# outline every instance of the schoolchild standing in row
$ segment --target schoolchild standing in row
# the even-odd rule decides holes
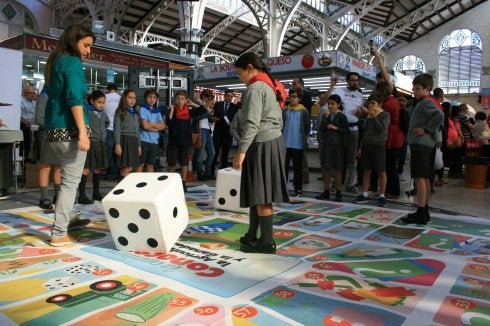
[[[309,113],[306,107],[300,103],[303,96],[303,91],[299,88],[293,88],[289,90],[289,105],[287,105],[283,112],[283,117],[284,125],[283,134],[286,147],[286,159],[285,164],[286,178],[288,178],[290,162],[292,159],[293,165],[293,169],[294,179],[293,183],[296,196],[303,196],[302,190],[303,184],[303,160],[304,150],[307,146],[307,136],[309,135],[311,122]]]
[[[361,163],[363,171],[363,192],[357,196],[354,202],[358,204],[369,202],[368,193],[371,180],[371,175],[373,170],[377,172],[379,180],[379,191],[378,206],[384,207],[386,204],[385,194],[387,178],[386,173],[386,150],[385,145],[388,132],[388,127],[390,123],[390,114],[382,110],[382,105],[385,100],[380,93],[375,91],[367,98],[367,116],[364,125],[364,132],[362,138],[358,155],[361,159]]]
[[[106,130],[110,123],[108,115],[103,111],[105,103],[105,96],[103,92],[97,90],[92,92],[88,99],[90,104],[87,107],[89,118],[89,124],[92,130],[92,133],[90,137],[90,148],[88,151],[78,190],[79,190],[78,204],[92,204],[94,200],[100,201],[103,197],[99,190],[101,169],[108,167],[109,165],[106,152],[105,143],[107,136]],[[93,190],[92,201],[86,195],[86,187],[87,177],[91,170],[93,171],[92,179],[93,185]]]
[[[141,144],[139,136],[139,116],[136,108],[134,107],[136,103],[136,93],[130,89],[126,89],[123,93],[118,107],[115,114],[114,121],[115,153],[117,157],[117,163],[120,167],[120,174],[122,179],[129,174],[133,168],[140,166]]]
[[[181,174],[185,190],[185,179],[187,174],[189,154],[191,153],[192,139],[192,127],[191,118],[206,113],[207,109],[203,106],[198,105],[187,98],[187,93],[184,91],[176,91],[175,96],[175,105],[171,105],[169,111],[167,121],[169,132],[168,155],[167,153],[168,167],[169,172],[174,172],[177,161],[178,160],[181,167]]]
[[[339,95],[333,94],[328,99],[328,110],[322,115],[319,127],[319,131],[322,137],[321,142],[322,144],[320,156],[323,175],[324,187],[324,192],[316,197],[318,199],[324,199],[328,200],[330,197],[329,190],[331,170],[335,170],[335,176],[336,194],[335,201],[342,202],[341,188],[342,184],[342,172],[345,166],[344,160],[345,156],[345,143],[346,137],[350,131],[347,117],[342,112],[343,108],[341,104],[341,99]]]
[[[146,172],[155,172],[154,165],[158,156],[159,158],[159,143],[160,131],[165,129],[166,125],[164,120],[157,105],[157,103],[159,96],[158,92],[154,89],[147,89],[144,94],[145,103],[140,107],[140,126],[139,135],[141,142],[141,163],[136,170],[138,172],[142,172],[146,164]]]

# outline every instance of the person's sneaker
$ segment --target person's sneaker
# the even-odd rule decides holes
[[[78,238],[76,237],[70,236],[68,234],[61,238],[51,238],[50,242],[51,246],[58,247],[63,247],[72,245],[73,243],[74,242],[78,240]]]
[[[295,196],[299,197],[303,197],[303,193],[301,189],[296,189],[295,192]]]
[[[326,189],[324,192],[314,197],[317,199],[324,200],[328,200],[330,199],[330,195],[328,191]]]
[[[351,186],[346,186],[346,192],[355,193],[357,193],[357,188],[355,186],[349,185]]]
[[[335,202],[342,202],[342,197],[341,193],[336,193],[335,198]]]
[[[85,196],[82,196],[78,198],[78,204],[87,205],[93,204],[94,202],[94,201],[89,199],[89,198]]]
[[[369,201],[368,197],[365,197],[365,196],[361,194],[357,196],[353,202],[354,203],[359,204],[368,203]]]
[[[386,201],[385,197],[379,197],[378,200],[378,206],[383,207],[387,206],[386,205]]]

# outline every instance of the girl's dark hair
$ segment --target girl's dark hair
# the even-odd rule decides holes
[[[119,104],[116,110],[115,115],[119,116],[122,122],[123,121],[124,121],[127,115],[127,108],[128,108],[125,100],[129,93],[137,93],[133,90],[131,89],[127,89],[122,93]]]
[[[478,120],[485,121],[487,117],[486,113],[482,111],[478,111],[475,115],[475,120]]]
[[[102,91],[98,90],[94,90],[88,97],[88,99],[89,103],[103,97],[105,98],[105,94]]]
[[[144,93],[144,98],[146,101],[146,97],[151,94],[154,94],[156,96],[157,100],[158,100],[160,96],[158,92],[154,88],[151,88],[147,89]]]
[[[87,28],[81,25],[76,24],[69,27],[63,32],[60,38],[56,47],[53,51],[48,58],[45,68],[44,75],[46,83],[49,86],[51,78],[52,70],[58,56],[63,53],[67,54],[71,56],[75,56],[81,59],[81,54],[77,48],[77,43],[82,39],[86,37],[91,37],[95,43],[96,38],[94,34]]]
[[[208,89],[205,89],[201,91],[200,95],[200,99],[202,100],[208,98],[214,99],[214,95],[212,90]]]
[[[342,112],[343,111],[343,107],[341,98],[340,96],[336,94],[331,94],[333,95],[330,95],[328,99],[327,98],[327,102],[329,100],[336,102],[339,106],[339,108]]]
[[[248,52],[243,54],[237,59],[234,66],[242,69],[246,69],[249,64],[254,68],[261,72],[266,73],[273,83],[276,91],[276,98],[278,102],[283,102],[285,100],[280,92],[277,88],[277,84],[274,78],[269,73],[267,65],[263,63],[259,56],[252,52]]]

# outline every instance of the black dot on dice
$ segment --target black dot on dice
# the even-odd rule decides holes
[[[173,212],[173,216],[174,218],[177,217],[178,213],[178,208],[176,207],[174,207]]]
[[[158,242],[154,239],[153,238],[149,238],[147,241],[148,246],[153,247],[151,248],[156,248],[158,246]]]
[[[117,209],[115,208],[110,208],[109,211],[110,216],[114,218],[118,218],[119,217],[119,213]]]
[[[113,194],[115,195],[119,195],[123,193],[124,193],[124,189],[118,189],[114,191]]]
[[[226,201],[225,198],[221,197],[218,199],[218,201],[220,205],[224,205]]]
[[[169,178],[168,177],[167,175],[163,175],[161,176],[160,176],[156,179],[159,181],[163,181]]]
[[[118,237],[118,242],[123,246],[127,246],[128,244],[128,240],[124,237],[120,236],[122,237]]]
[[[136,225],[137,224],[132,223],[128,224],[128,227],[129,231],[133,233],[137,233],[139,230],[138,226]]]
[[[147,184],[146,182],[141,182],[137,184],[136,187],[141,188],[145,187]]]
[[[140,209],[139,214],[141,218],[145,219],[149,219],[150,217],[150,212],[148,210],[144,209]]]
[[[237,190],[235,189],[231,189],[230,191],[230,195],[233,197],[235,197],[237,194]]]

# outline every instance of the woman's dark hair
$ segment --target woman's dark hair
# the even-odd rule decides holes
[[[158,100],[160,96],[158,92],[154,88],[151,88],[147,89],[144,93],[144,98],[146,101],[146,97],[151,94],[154,94],[156,96],[157,100]]]
[[[90,103],[98,99],[99,98],[105,98],[105,94],[102,91],[98,90],[94,90],[88,97],[89,104]]]
[[[375,91],[380,94],[383,98],[383,102],[382,103],[388,99],[391,94],[388,83],[384,81],[379,81],[381,82],[376,83],[375,87]]]
[[[460,111],[460,107],[458,105],[455,105],[451,106],[451,118],[453,118],[457,117]]]
[[[91,37],[95,43],[96,37],[90,30],[85,27],[81,25],[76,24],[69,27],[62,34],[55,49],[53,51],[48,58],[45,68],[44,74],[46,83],[48,87],[51,79],[52,70],[58,56],[62,53],[67,54],[71,56],[75,56],[81,59],[81,54],[77,47],[77,43],[82,39],[86,37]]]
[[[134,93],[136,94],[134,90],[130,89],[126,89],[122,94],[120,99],[119,104],[116,110],[115,115],[120,117],[121,121],[124,121],[127,115],[127,106],[125,102],[126,98],[127,97],[129,93]]]
[[[277,85],[275,80],[269,73],[267,65],[263,63],[259,56],[252,52],[248,52],[243,54],[237,59],[234,66],[242,69],[246,69],[249,64],[254,68],[261,72],[266,73],[273,83],[275,87],[276,91],[276,98],[278,102],[284,102],[285,100],[280,92],[277,88]]]
[[[445,102],[441,103],[442,108],[443,106],[444,113],[446,117],[449,117],[451,113],[451,106],[450,102]]]
[[[331,94],[333,95],[330,95],[328,99],[327,98],[327,102],[329,100],[336,102],[339,106],[339,108],[342,112],[343,110],[342,101],[340,96],[336,94]]]

